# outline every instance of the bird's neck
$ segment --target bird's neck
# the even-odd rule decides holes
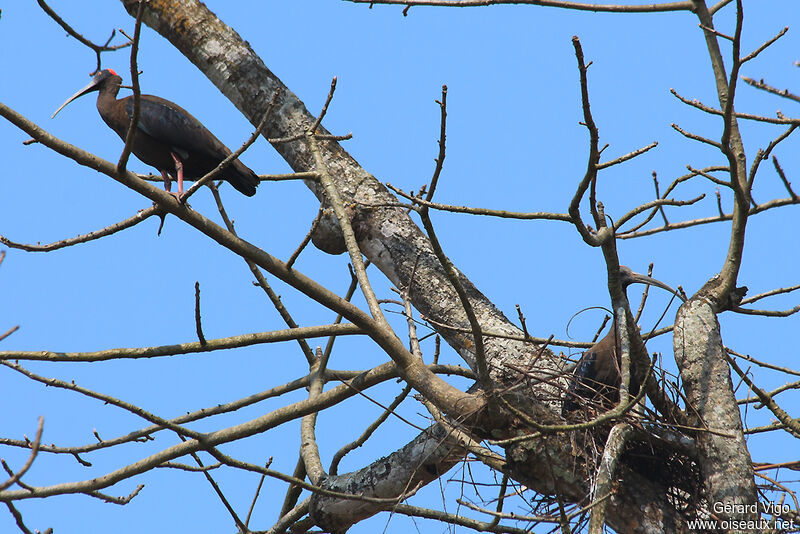
[[[125,104],[120,100],[115,99],[119,89],[118,84],[116,87],[109,88],[105,87],[100,91],[97,99],[96,106],[103,121],[123,139],[125,139],[128,124],[127,115],[123,108]],[[124,116],[124,120],[120,119]]]
[[[115,95],[105,91],[101,91],[98,96],[96,106],[99,113],[106,123],[110,125],[110,115],[116,101]]]
[[[112,104],[116,101],[116,95],[106,91],[101,91],[98,95],[97,101],[97,105],[98,109],[101,109],[108,106]]]
[[[107,107],[113,104],[116,100],[117,95],[120,89],[120,82],[114,83],[113,80],[109,80],[100,88],[97,101],[98,110],[103,104]]]

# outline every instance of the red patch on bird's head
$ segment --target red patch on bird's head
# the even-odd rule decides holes
[[[118,75],[114,70],[109,68],[110,69],[105,69],[113,75],[115,76],[119,76]]]

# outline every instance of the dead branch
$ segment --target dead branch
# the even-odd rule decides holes
[[[393,5],[414,6],[472,7],[508,4],[527,4],[539,6],[552,7],[583,11],[629,13],[652,13],[670,11],[693,11],[692,3],[688,1],[669,2],[659,4],[631,5],[598,4],[574,2],[562,0],[347,0],[354,3],[382,4]]]
[[[8,247],[31,252],[47,252],[94,240],[111,235],[136,225],[154,215],[161,216],[164,212],[159,206],[155,205],[140,211],[135,215],[125,220],[95,231],[85,234],[44,245],[37,245],[17,243],[10,240],[3,236],[0,236],[0,242]]]
[[[4,490],[19,482],[24,474],[29,470],[38,454],[44,425],[44,418],[40,416],[38,420],[38,425],[34,440],[30,447],[32,449],[28,459],[22,467],[7,480],[1,483],[0,484],[0,491]]]
[[[361,329],[351,324],[333,324],[317,326],[293,328],[269,332],[255,333],[209,340],[205,342],[188,342],[179,344],[149,347],[112,349],[100,351],[78,353],[43,351],[0,351],[0,361],[22,360],[78,362],[101,361],[120,359],[150,358],[204,352],[249,346],[254,344],[269,343],[334,335],[354,335],[363,333]]]

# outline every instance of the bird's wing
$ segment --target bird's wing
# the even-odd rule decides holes
[[[597,373],[596,368],[597,352],[592,351],[592,352],[587,351],[580,360],[574,374],[580,383],[586,380],[593,380],[596,376]]]
[[[201,151],[223,159],[230,153],[220,141],[192,115],[179,106],[162,98],[150,95],[142,95],[140,102],[140,110],[138,122],[138,128],[155,139],[171,146],[185,157],[187,151]],[[125,108],[130,118],[133,114],[133,98],[126,100]]]

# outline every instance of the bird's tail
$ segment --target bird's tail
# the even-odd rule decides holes
[[[236,190],[249,197],[255,195],[256,188],[260,181],[258,177],[252,170],[237,159],[230,166],[224,173],[226,181],[230,182]]]

